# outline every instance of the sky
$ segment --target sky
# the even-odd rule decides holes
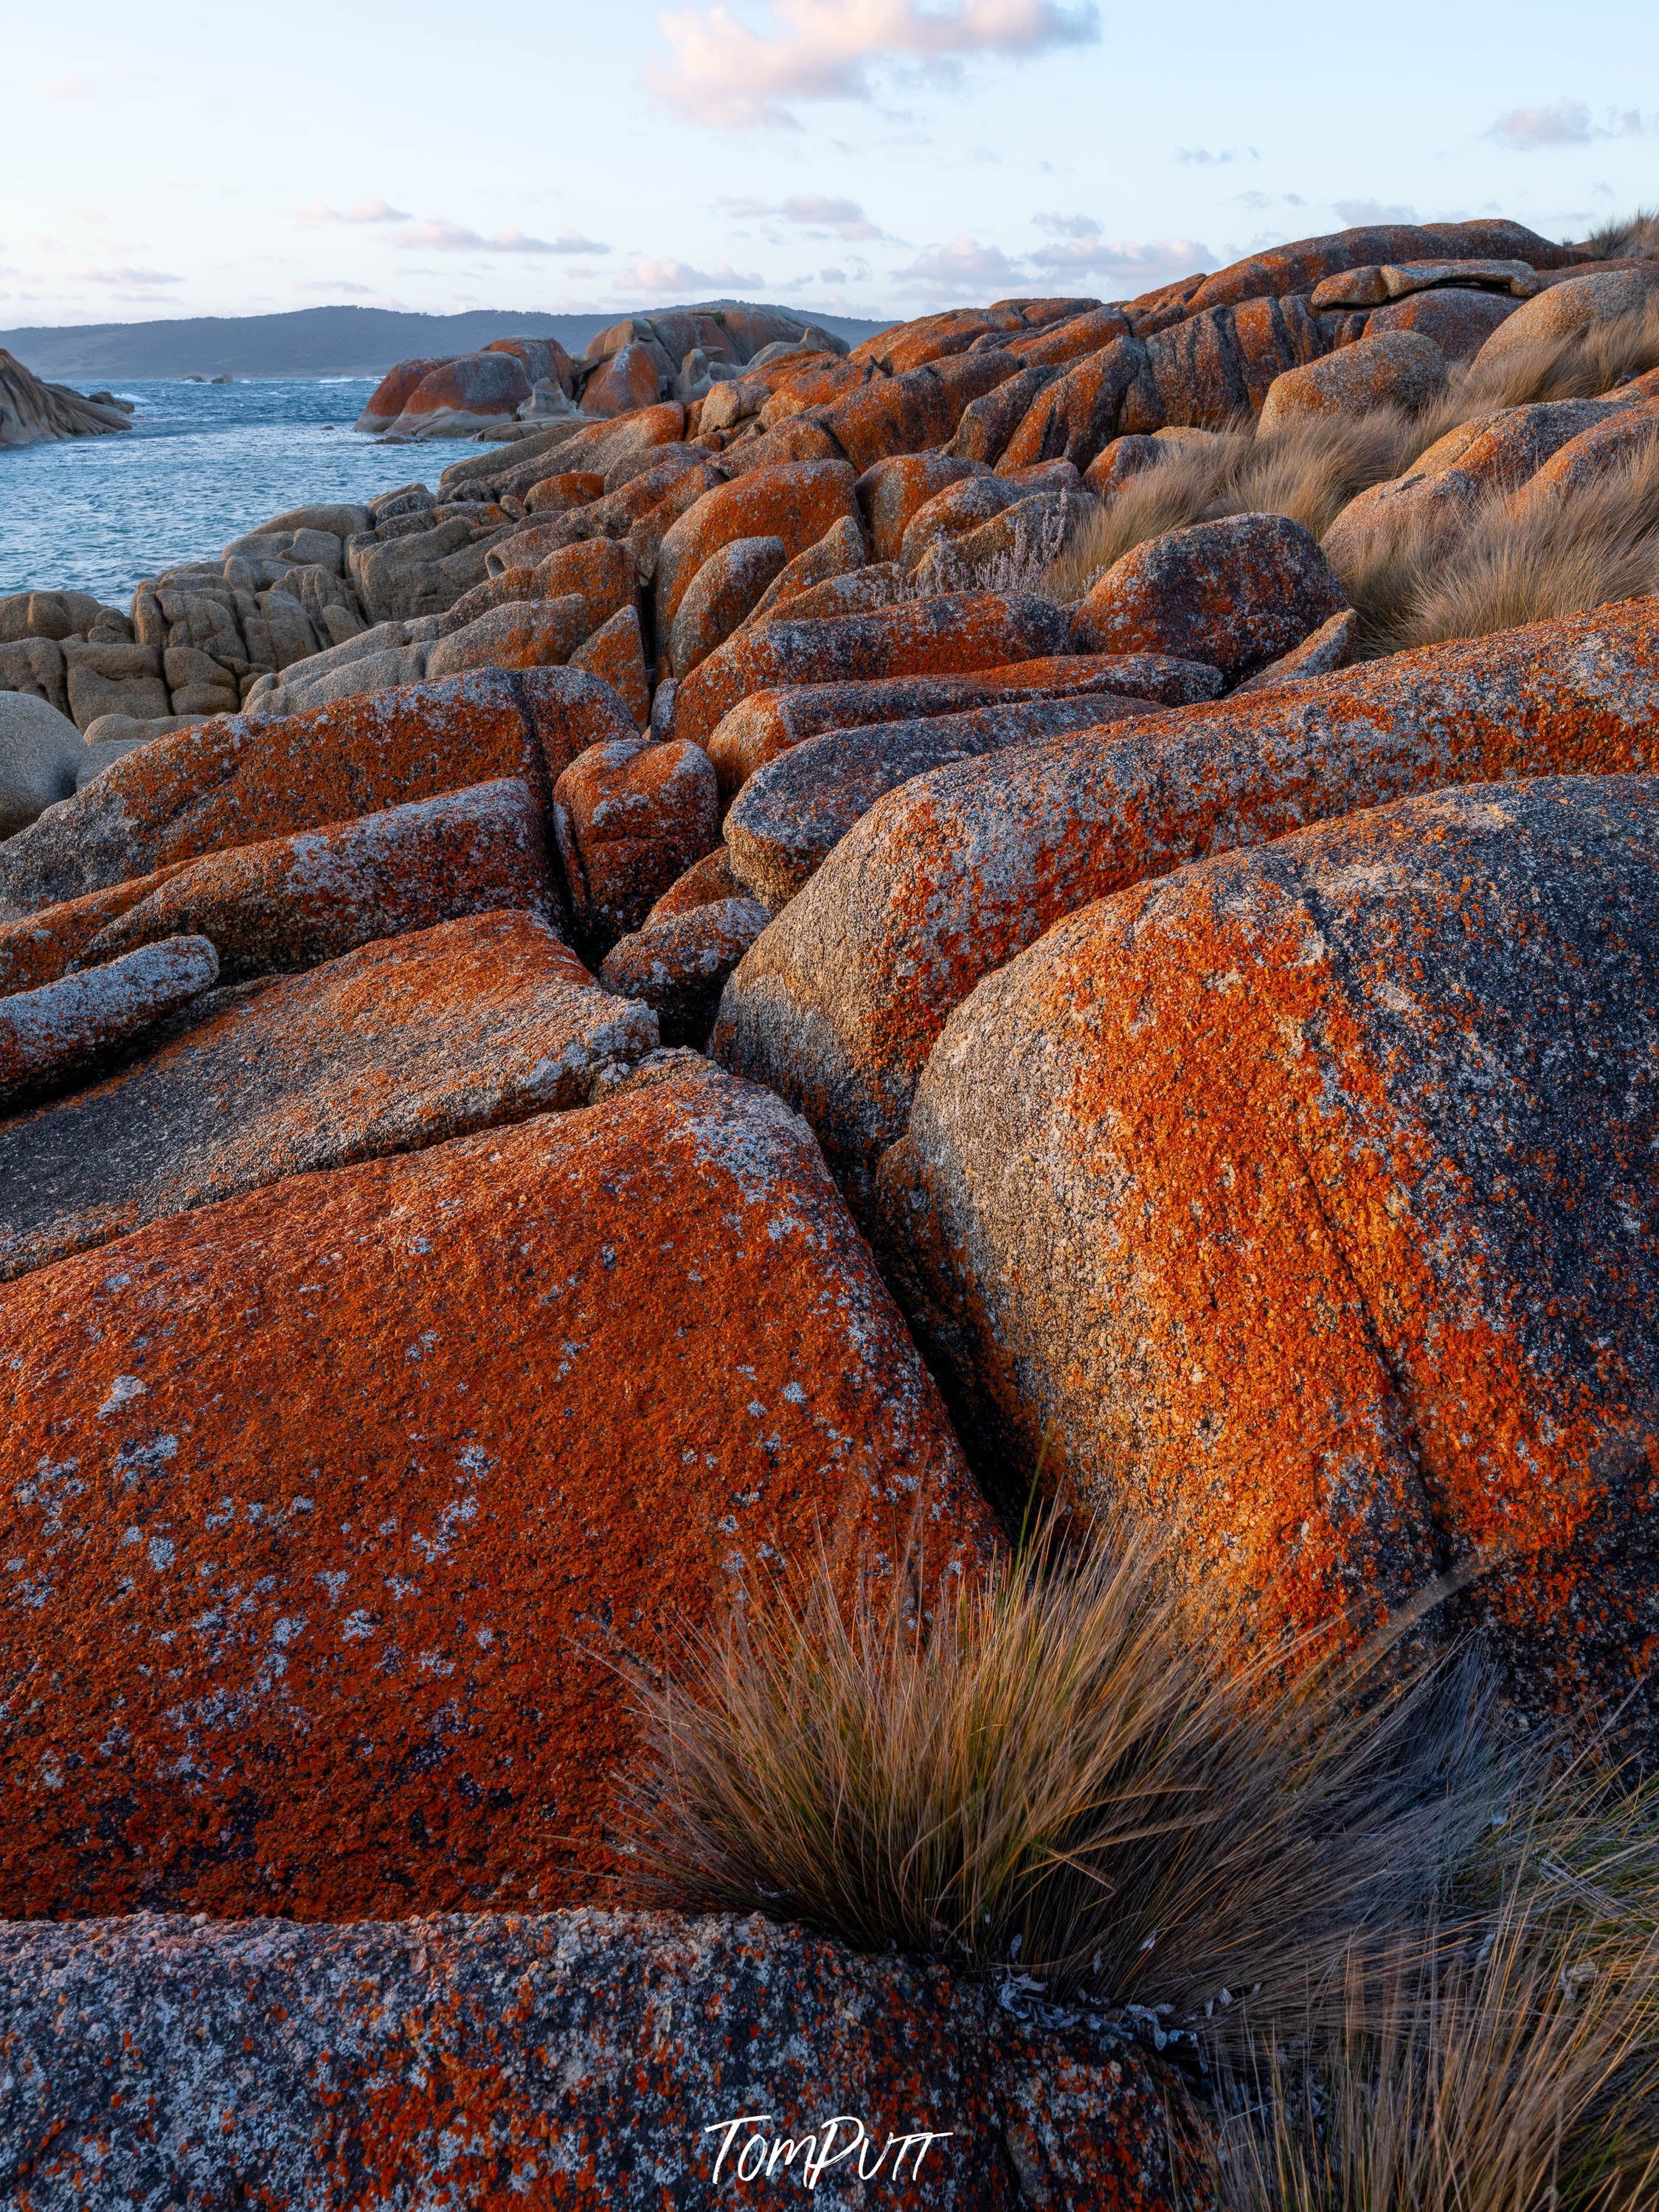
[[[420,310],[634,310],[724,295],[883,319],[1029,293],[1121,298],[1267,245],[1373,220],[1510,215],[1553,237],[1575,237],[1659,197],[1659,41],[1650,0],[1600,0],[1578,36],[1554,0],[1392,0],[1388,9],[1333,9],[1327,0],[742,0],[659,7],[634,0],[500,0],[476,10],[422,0],[287,0],[280,10],[80,0],[68,20],[13,0],[4,34],[8,118],[0,143],[0,325],[78,324],[356,303]]]

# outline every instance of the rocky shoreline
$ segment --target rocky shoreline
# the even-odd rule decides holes
[[[8,1533],[0,1881],[0,2193],[20,2203],[701,2203],[727,2118],[817,2140],[836,2113],[909,2150],[896,2204],[1211,2205],[1206,2082],[1148,2009],[1047,1995],[756,1917],[641,1911],[623,1809],[656,1773],[628,1673],[727,1619],[759,1577],[910,1573],[929,1616],[1009,1551],[1034,1496],[1158,1531],[1186,1607],[1294,1658],[1409,1614],[1419,1652],[1474,1640],[1506,1713],[1539,1735],[1613,1711],[1650,1747],[1659,1328],[1652,1149],[1659,1136],[1659,567],[1645,489],[1659,466],[1659,258],[1556,244],[1500,222],[1361,229],[1296,243],[1127,302],[1027,299],[922,318],[854,347],[758,311],[630,319],[573,360],[542,339],[393,371],[362,427],[471,443],[438,476],[358,506],[301,507],[109,606],[48,586],[0,601],[0,1309]],[[1488,545],[1516,542],[1525,580],[1471,615]],[[818,2185],[827,2204],[875,2202],[860,2139]],[[1562,546],[1630,544],[1588,584]]]

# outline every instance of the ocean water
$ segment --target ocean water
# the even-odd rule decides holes
[[[0,451],[0,595],[27,589],[76,588],[125,609],[138,580],[181,561],[216,557],[223,544],[287,508],[311,501],[361,501],[415,479],[434,485],[442,466],[477,449],[464,442],[443,441],[433,448],[383,445],[350,428],[375,386],[373,379],[311,380],[267,379],[216,386],[159,380],[108,386],[138,407],[131,433]]]

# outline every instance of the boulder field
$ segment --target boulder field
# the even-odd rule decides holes
[[[733,1621],[757,1583],[799,1572],[945,1609],[1017,1532],[1037,1475],[1075,1516],[1123,1512],[1165,1536],[1190,1603],[1300,1652],[1423,1601],[1422,1643],[1477,1640],[1518,1723],[1576,1728],[1615,1707],[1651,1752],[1658,1600],[1654,1148],[1659,1144],[1659,598],[1610,592],[1542,619],[1384,654],[1358,579],[1407,527],[1455,535],[1586,512],[1652,465],[1656,375],[1628,365],[1585,395],[1488,404],[1494,383],[1643,309],[1659,270],[1486,222],[1373,227],[1297,242],[1129,301],[1022,299],[919,318],[848,349],[799,319],[737,307],[623,320],[576,361],[540,339],[394,369],[364,427],[458,453],[432,486],[295,509],[111,607],[46,583],[0,601],[0,2186],[8,2203],[692,2205],[817,2156],[824,2203],[1161,2212],[1191,2205],[1206,2117],[1159,2028],[765,1919],[643,1909],[628,1809],[654,1782],[635,1689]],[[1377,410],[1425,422],[1415,459],[1322,523],[1211,509],[1127,544],[1113,533],[1151,479],[1261,436],[1315,439]]]

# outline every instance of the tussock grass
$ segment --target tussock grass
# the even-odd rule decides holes
[[[1212,442],[1176,445],[1170,457],[1131,479],[1079,531],[1048,572],[1047,588],[1063,603],[1080,599],[1100,574],[1134,547],[1176,527],[1249,512],[1286,514],[1321,537],[1348,501],[1363,489],[1402,472],[1440,432],[1398,410],[1377,409],[1363,416],[1304,416],[1265,434],[1243,424]]]
[[[1074,603],[1123,554],[1171,529],[1241,513],[1285,514],[1322,538],[1348,501],[1370,486],[1409,471],[1415,461],[1449,432],[1479,417],[1540,400],[1601,396],[1659,363],[1659,299],[1643,310],[1561,339],[1515,348],[1483,365],[1466,364],[1453,371],[1445,393],[1416,415],[1385,406],[1359,416],[1307,416],[1261,435],[1243,422],[1212,444],[1176,447],[1170,458],[1132,479],[1077,532],[1046,573],[1042,587],[1063,603]]]
[[[1659,259],[1659,210],[1641,209],[1632,216],[1609,222],[1598,229],[1585,241],[1602,259],[1631,258]]]
[[[1340,1960],[1357,1929],[1389,1924],[1421,1907],[1455,1839],[1487,1815],[1487,1748],[1468,1717],[1467,1680],[1439,1674],[1384,1686],[1376,1659],[1249,1650],[1231,1631],[1192,1632],[1152,1547],[1121,1529],[1098,1529],[1079,1551],[1041,1543],[991,1569],[926,1617],[915,1604],[915,1571],[838,1601],[829,1579],[756,1590],[721,1630],[690,1644],[678,1676],[636,1686],[659,1778],[632,1806],[635,1863],[645,1894],[687,1910],[762,1911],[834,1933],[860,1948],[924,1951],[989,1970],[1014,1960],[1054,1991],[1209,2017],[1220,2036],[1233,1995],[1254,1987],[1260,2019]]]
[[[1589,1756],[1555,1768],[1537,1759],[1520,1772],[1514,1810],[1454,1872],[1446,1910],[1426,1929],[1369,1957],[1355,1948],[1337,2001],[1309,2015],[1297,2048],[1273,2045],[1226,2080],[1210,2177],[1224,2212],[1613,2212],[1659,2202],[1659,1815],[1653,1785]]]
[[[1604,396],[1626,380],[1659,365],[1659,300],[1650,300],[1646,307],[1555,339],[1509,347],[1483,363],[1471,363],[1454,378],[1447,396],[1431,410],[1443,431],[1480,413],[1540,401]]]
[[[1336,562],[1343,586],[1361,615],[1360,653],[1367,657],[1519,627],[1659,592],[1659,439],[1643,452],[1580,490],[1513,510],[1507,495],[1497,494],[1461,518],[1406,516],[1358,553]]]

